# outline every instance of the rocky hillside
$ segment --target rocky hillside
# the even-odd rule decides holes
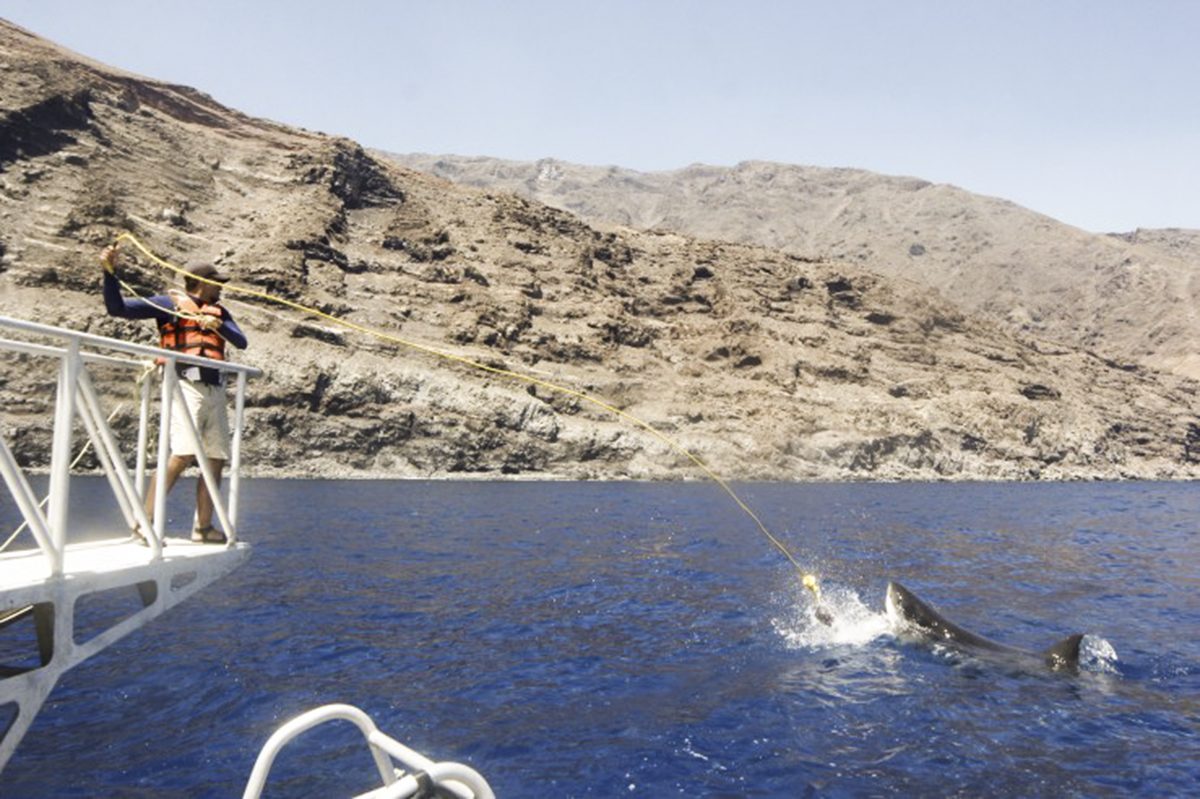
[[[0,21],[0,313],[125,339],[153,341],[152,325],[107,318],[99,294],[98,250],[127,230],[174,263],[206,257],[219,260],[238,282],[403,338],[588,393],[657,427],[729,478],[793,479],[1068,478],[1194,478],[1200,475],[1200,403],[1195,382],[1010,333],[917,283],[876,274],[868,257],[852,263],[670,233],[598,230],[573,215],[512,194],[461,187],[376,159],[352,142],[246,117],[191,89],[143,79],[88,61]],[[248,464],[259,473],[306,475],[698,478],[686,459],[641,429],[573,396],[445,360],[399,343],[368,338],[266,303],[227,296],[252,345],[237,357],[267,372],[252,384],[247,426]],[[46,464],[52,371],[44,364],[8,356],[0,366],[0,430],[23,464]],[[150,262],[130,258],[123,275],[141,294],[161,290],[169,279]],[[110,404],[131,394],[132,385],[100,372]],[[135,422],[128,410],[115,421],[125,431]]]
[[[729,169],[697,165],[673,172],[641,173],[623,169],[579,166],[547,159],[532,164],[484,158],[388,154],[401,163],[466,185],[509,190],[575,213],[591,223],[676,231],[695,236],[763,245],[795,254],[822,256],[853,263],[883,275],[910,279],[935,288],[971,313],[984,315],[1017,331],[1200,380],[1200,231],[1140,231],[1125,235],[1093,235],[1005,201],[911,178],[889,177],[865,171],[748,162]]]

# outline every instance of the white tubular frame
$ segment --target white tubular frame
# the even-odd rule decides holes
[[[33,617],[37,664],[21,660],[15,673],[0,675],[0,707],[16,706],[15,716],[0,733],[0,770],[4,767],[61,674],[195,594],[245,561],[251,552],[247,544],[236,542],[235,518],[246,378],[260,374],[259,369],[200,358],[0,316],[0,329],[26,334],[20,341],[0,337],[0,350],[57,362],[57,381],[52,438],[49,507],[44,511],[4,436],[0,434],[0,473],[37,546],[0,551],[0,615],[0,627]],[[183,542],[164,553],[166,467],[170,459],[170,415],[179,391],[175,367],[180,362],[237,374],[237,426],[233,442],[230,502],[224,503],[189,414],[187,433],[193,444],[217,514],[229,537],[225,547]],[[153,530],[143,506],[151,396],[148,379],[142,383],[136,472],[132,476],[103,410],[88,370],[90,363],[144,371],[147,359],[162,358],[166,362],[159,442],[157,513]],[[77,417],[83,422],[126,525],[111,539],[70,542],[68,517],[73,429]],[[136,588],[142,605],[98,630],[77,628],[75,610],[79,600],[108,591]],[[134,544],[127,531],[135,527],[147,532],[149,549]],[[78,635],[95,634],[86,640],[77,640]]]
[[[230,487],[227,503],[209,466],[194,421],[186,414],[185,431],[197,454],[196,459],[214,505],[214,510],[231,544],[237,541],[236,523],[247,378],[262,374],[257,368],[183,354],[1,316],[0,327],[61,342],[62,347],[0,338],[0,350],[60,359],[52,443],[49,507],[43,515],[4,438],[0,436],[0,473],[46,559],[50,575],[61,575],[67,542],[70,471],[74,418],[80,416],[129,527],[150,530],[150,546],[156,558],[161,558],[166,512],[166,471],[170,456],[170,420],[175,401],[183,402],[175,366],[180,363],[203,366],[236,377],[236,409],[229,477]],[[136,474],[131,476],[103,413],[86,367],[89,362],[143,369],[147,358],[164,359],[153,530],[143,508],[151,393],[147,380],[142,384]],[[104,352],[108,351],[143,358],[115,357]]]
[[[359,795],[358,799],[401,799],[415,795],[422,788],[416,773],[425,772],[433,783],[464,799],[494,799],[494,794],[485,779],[473,769],[463,764],[447,762],[436,763],[379,731],[368,715],[356,707],[344,704],[330,704],[309,711],[284,724],[270,737],[258,756],[242,799],[259,799],[276,756],[284,745],[311,728],[327,722],[339,720],[353,723],[366,739],[383,784],[381,788]],[[407,774],[395,767],[392,760],[398,761],[408,770]]]

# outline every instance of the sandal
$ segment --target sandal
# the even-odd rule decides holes
[[[211,525],[201,528],[194,528],[191,535],[191,540],[198,543],[221,544],[227,543],[227,538],[223,532],[215,528]]]

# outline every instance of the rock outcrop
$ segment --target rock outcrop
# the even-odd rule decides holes
[[[108,318],[99,295],[99,249],[127,230],[169,261],[215,258],[245,287],[283,297],[388,335],[372,338],[254,297],[226,296],[252,346],[237,356],[267,373],[252,384],[247,425],[248,469],[264,475],[679,479],[701,477],[689,460],[656,436],[557,384],[581,392],[651,425],[729,479],[959,479],[1194,478],[1200,474],[1200,406],[1196,382],[1017,335],[915,283],[872,273],[869,260],[854,263],[667,233],[597,229],[576,216],[509,193],[460,187],[374,157],[352,142],[246,117],[193,90],[139,78],[88,61],[0,21],[0,142],[0,313],[124,339],[153,343],[153,325]],[[0,431],[25,466],[46,464],[53,372],[26,357],[0,361]],[[158,292],[170,278],[148,261],[130,258],[122,274],[138,293]],[[133,389],[101,370],[97,377],[111,405]],[[484,371],[430,352],[454,353],[493,370]],[[135,424],[131,410],[115,418],[122,431]],[[505,369],[529,375],[535,382],[511,379]]]

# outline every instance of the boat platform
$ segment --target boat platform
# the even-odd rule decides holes
[[[167,538],[161,556],[156,558],[149,548],[126,537],[66,546],[61,573],[53,574],[40,550],[0,553],[0,636],[4,638],[3,661],[0,665],[0,708],[9,708],[0,725],[7,724],[0,754],[6,761],[63,673],[156,618],[242,564],[250,556],[249,544],[217,545]]]
[[[0,338],[0,365],[25,370],[45,369],[55,388],[49,492],[39,501],[9,443],[4,408],[0,408],[0,475],[23,522],[0,545],[0,770],[7,762],[62,674],[175,606],[245,562],[252,548],[238,539],[237,522],[241,438],[247,377],[258,375],[259,370],[0,316],[0,329],[19,338]],[[227,544],[199,543],[165,536],[166,500],[165,468],[171,457],[169,435],[157,436],[158,467],[152,514],[146,512],[147,459],[153,403],[150,375],[157,358],[164,362],[157,413],[159,430],[169,430],[172,409],[183,406],[175,362],[203,365],[235,378],[235,415],[227,497],[209,467],[194,423],[184,415],[203,479],[214,502],[214,513],[227,537]],[[72,523],[70,502],[71,469],[79,459],[73,439],[77,424],[88,434],[80,450],[92,448],[112,491],[108,498],[120,514],[119,532],[103,539],[80,532],[94,523]],[[118,411],[107,413],[91,374],[93,369],[110,379],[117,373],[124,386],[141,390],[137,444],[122,447],[109,424]],[[144,530],[144,537],[135,539],[128,530]],[[87,509],[99,517],[109,508]]]

